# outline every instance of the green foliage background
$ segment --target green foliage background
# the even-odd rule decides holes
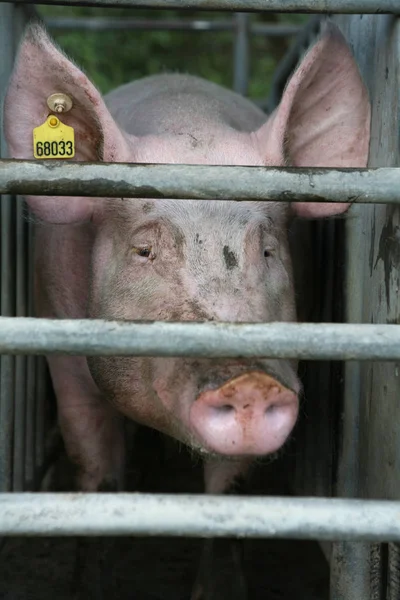
[[[193,32],[120,30],[95,32],[50,29],[52,36],[70,57],[81,67],[100,89],[104,93],[126,82],[143,76],[164,72],[184,72],[201,76],[228,87],[233,86],[233,36],[231,32]],[[269,92],[272,75],[278,61],[282,58],[288,47],[291,39],[271,38],[260,36],[251,36],[251,62],[249,96],[253,98],[265,98]],[[38,8],[42,17],[80,17],[97,16],[115,18],[123,18],[170,19],[174,18],[221,19],[232,18],[226,13],[210,13],[190,11],[173,11],[122,9],[103,9],[84,7],[65,7],[43,6]],[[267,14],[250,16],[259,22],[291,23],[302,24],[307,19],[302,15],[282,15]]]

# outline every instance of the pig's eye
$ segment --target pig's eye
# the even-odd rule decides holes
[[[272,250],[271,250],[267,248],[265,248],[263,254],[265,258],[270,258],[272,255]]]
[[[152,260],[156,257],[155,256],[152,250],[151,246],[147,246],[143,247],[133,247],[132,250],[135,253],[139,256],[143,258],[148,258]]]

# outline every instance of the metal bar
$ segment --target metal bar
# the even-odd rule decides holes
[[[342,539],[400,541],[400,502],[386,501],[367,501],[319,498],[255,497],[248,498],[228,496],[134,494],[120,493],[116,494],[32,493],[0,494],[0,535],[40,535],[44,536],[95,535],[139,535],[209,537],[230,537],[317,539],[323,540]]]
[[[26,429],[25,452],[24,458],[25,464],[25,473],[24,490],[31,490],[35,489],[35,420],[36,409],[35,405],[36,393],[36,366],[37,358],[34,356],[27,356],[26,379]],[[34,266],[35,262],[34,247],[34,226],[32,222],[28,222],[28,229],[28,294],[27,298],[28,304],[28,313],[31,317],[34,313]]]
[[[1,357],[0,362],[0,492],[11,490],[12,480],[12,440],[14,411],[13,390],[13,366],[14,360],[10,357]],[[13,59],[13,43],[14,7],[10,4],[0,5],[0,151],[0,156],[7,156],[3,133],[3,95],[11,71]],[[10,243],[12,200],[9,196],[2,196],[0,214],[1,220],[1,274],[0,279],[1,289],[0,305],[2,315],[12,315],[11,308],[10,288],[12,283],[11,272],[11,261],[13,256]]]
[[[233,89],[238,93],[247,97],[248,89],[250,54],[249,35],[249,14],[243,13],[236,13],[234,17],[236,28],[234,38],[234,53],[233,51],[234,59],[234,76]]]
[[[194,356],[207,358],[218,357],[253,357],[354,360],[400,360],[400,325],[371,325],[288,323],[251,323],[141,322],[89,320],[57,320],[30,318],[5,318],[0,318],[0,353],[15,354],[52,354],[141,356]]]
[[[15,359],[10,356],[1,356],[0,398],[0,491],[5,491],[11,489],[12,482],[13,456],[13,438],[15,405],[14,398],[15,391],[14,384],[14,367]],[[14,256],[12,240],[13,205],[12,198],[8,196],[3,196],[1,204],[1,314],[8,316],[13,315],[13,276]]]
[[[342,497],[357,497],[359,493],[359,466],[362,459],[360,452],[360,406],[362,401],[361,380],[361,363],[355,361],[344,364],[345,383],[343,401],[343,413],[344,417],[341,421],[338,449],[338,464],[336,488],[336,494]],[[368,544],[342,540],[333,544],[331,566],[331,587],[330,592],[332,600],[355,600],[359,598],[369,598],[369,579],[368,575],[370,550]],[[361,322],[363,313],[362,308],[366,282],[360,276],[367,252],[361,216],[361,206],[354,206],[350,212],[350,218],[346,220],[346,262],[345,281],[346,307],[346,321],[350,323]]]
[[[13,491],[24,491],[24,470],[26,427],[26,366],[27,358],[24,356],[17,356],[15,363],[15,408],[14,431],[14,448]],[[27,223],[25,222],[24,205],[22,198],[17,198],[16,233],[16,314],[19,318],[27,316],[27,281],[28,277],[27,270]]]
[[[353,14],[363,13],[370,14],[388,13],[399,14],[400,8],[398,0],[277,0],[143,0],[41,0],[41,4],[68,6],[92,6],[128,8],[128,7],[143,8],[194,10],[251,12],[255,11],[266,12],[297,13],[330,13]],[[25,0],[14,0],[15,4],[30,3]],[[2,3],[7,0],[0,0]]]
[[[45,425],[46,403],[46,365],[45,360],[41,357],[37,357],[36,362],[36,384],[35,405],[36,409],[35,422],[35,461],[36,471],[38,472],[42,469],[45,457]]]
[[[25,464],[24,475],[24,490],[33,490],[35,487],[35,441],[35,423],[36,409],[35,405],[36,391],[36,369],[35,371],[36,359],[34,356],[29,356],[27,362],[27,366],[26,385],[27,389],[26,402],[26,428],[25,451],[24,460]]]
[[[121,30],[176,31],[207,32],[222,32],[235,30],[235,26],[232,20],[168,19],[132,19],[97,17],[55,17],[44,19],[47,29],[58,30],[80,30],[102,32],[100,31]],[[283,24],[274,24],[254,23],[249,25],[249,29],[251,34],[269,37],[284,37],[296,35],[303,29],[297,25]]]
[[[0,490],[14,489],[23,490],[23,478],[24,412],[24,392],[25,382],[24,366],[26,359],[19,356],[16,361],[10,357],[2,357],[1,362],[0,435]],[[20,201],[14,207],[15,199],[5,195],[2,200],[2,290],[1,309],[3,314],[14,315],[14,291],[16,292],[17,314],[24,315],[22,294],[24,283],[24,274],[22,266],[24,249],[21,245],[24,234],[21,221],[14,225],[14,211],[20,211]],[[34,8],[23,5],[17,7],[11,4],[0,4],[0,97],[5,92],[11,71],[18,42],[22,30],[27,21],[35,16]],[[0,133],[2,150],[1,156],[6,156],[5,140]],[[0,102],[0,131],[3,131],[2,124],[3,110]],[[3,469],[8,460],[7,475]],[[17,239],[17,247],[12,243]],[[18,216],[22,219],[22,213]]]
[[[241,201],[246,200],[300,202],[375,203],[400,203],[400,168],[356,169],[331,169],[247,167],[187,165],[102,163],[67,163],[39,161],[3,160],[0,164],[0,193],[9,193],[39,195],[158,198],[232,200]]]

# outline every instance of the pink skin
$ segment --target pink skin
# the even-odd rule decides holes
[[[277,203],[182,201],[172,200],[27,197],[27,203],[41,222],[37,227],[36,272],[37,315],[56,318],[79,318],[242,321],[255,322],[296,320],[292,268],[286,231],[293,215],[321,217],[341,213],[347,205],[301,203],[290,206]],[[76,129],[77,160],[244,165],[365,167],[368,159],[370,108],[367,94],[350,51],[340,33],[331,26],[305,57],[292,77],[277,109],[269,119],[247,100],[217,86],[189,76],[169,75],[153,77],[121,87],[104,100],[85,76],[52,44],[43,30],[33,25],[24,37],[5,102],[5,131],[12,157],[33,158],[31,131],[47,118],[46,98],[57,90],[71,95],[74,108],[61,119]],[[69,455],[79,468],[78,485],[83,490],[95,490],[110,483],[121,489],[124,457],[120,413],[182,440],[205,455],[206,491],[220,494],[248,467],[252,457],[273,453],[284,444],[296,421],[300,387],[294,362],[280,360],[234,361],[220,360],[62,357],[48,359],[58,401],[60,422]]]

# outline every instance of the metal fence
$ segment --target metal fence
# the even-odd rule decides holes
[[[347,363],[336,494],[340,496],[386,499],[380,500],[221,498],[125,495],[1,494],[0,499],[0,535],[154,534],[205,536],[238,535],[368,541],[400,541],[399,462],[396,402],[399,390],[397,363],[390,362],[371,364],[370,360],[399,361],[400,339],[395,271],[399,266],[389,248],[400,227],[398,209],[400,198],[397,133],[399,100],[395,83],[399,76],[400,28],[391,16],[365,17],[366,13],[400,14],[399,0],[238,0],[213,0],[202,6],[196,0],[92,0],[81,5],[251,11],[265,11],[356,14],[338,18],[354,50],[374,101],[370,169],[341,171],[286,170],[233,167],[199,167],[155,165],[142,171],[138,165],[65,165],[48,170],[42,162],[0,161],[2,247],[0,346],[1,355],[0,434],[0,491],[31,489],[44,459],[43,363],[22,355],[15,358],[11,354],[38,354],[55,351],[150,355],[232,356],[238,354],[266,356],[297,356],[318,359],[332,358],[359,361]],[[143,195],[143,185],[152,185],[151,197],[243,199],[294,201],[317,193],[321,201],[349,201],[372,206],[353,207],[346,223],[346,319],[351,323],[363,322],[369,325],[292,325],[286,324],[244,325],[206,324],[125,324],[66,322],[12,318],[32,315],[31,252],[25,253],[32,243],[31,226],[23,220],[23,204],[11,194],[39,193],[121,196]],[[335,542],[332,555],[332,600],[377,599],[370,571],[382,558],[375,545]],[[24,14],[18,0],[12,5],[0,3],[0,54],[1,58],[0,89],[4,90]],[[367,444],[368,435],[384,457],[375,457]],[[247,77],[235,76],[236,88],[245,91]],[[236,52],[246,53],[247,37],[237,42]],[[78,4],[67,0],[51,0],[49,4]],[[233,516],[219,527],[218,515]],[[393,439],[385,440],[385,426]],[[249,31],[248,21],[241,21],[245,31]],[[225,176],[234,171],[241,178]]]
[[[209,0],[205,3],[198,0],[45,0],[42,4],[63,5],[100,6],[120,7],[118,8],[128,7],[143,8],[203,10],[212,11],[239,11],[248,12],[252,11],[292,13],[329,13],[356,14],[360,13],[369,14],[381,14],[385,13],[400,14],[400,9],[397,0],[356,0],[268,0],[268,3],[263,0]],[[14,4],[24,4],[27,0],[14,0]]]
[[[270,498],[258,497],[248,498],[212,496],[137,494],[57,494],[56,498],[51,494],[42,494],[26,494],[0,495],[0,530],[3,534],[20,535],[55,535],[59,536],[82,535],[141,535],[206,537],[226,537],[231,536],[261,538],[274,537],[296,539],[355,539],[373,541],[387,540],[400,541],[399,502],[371,501],[367,502],[336,499],[285,498],[278,497]]]

